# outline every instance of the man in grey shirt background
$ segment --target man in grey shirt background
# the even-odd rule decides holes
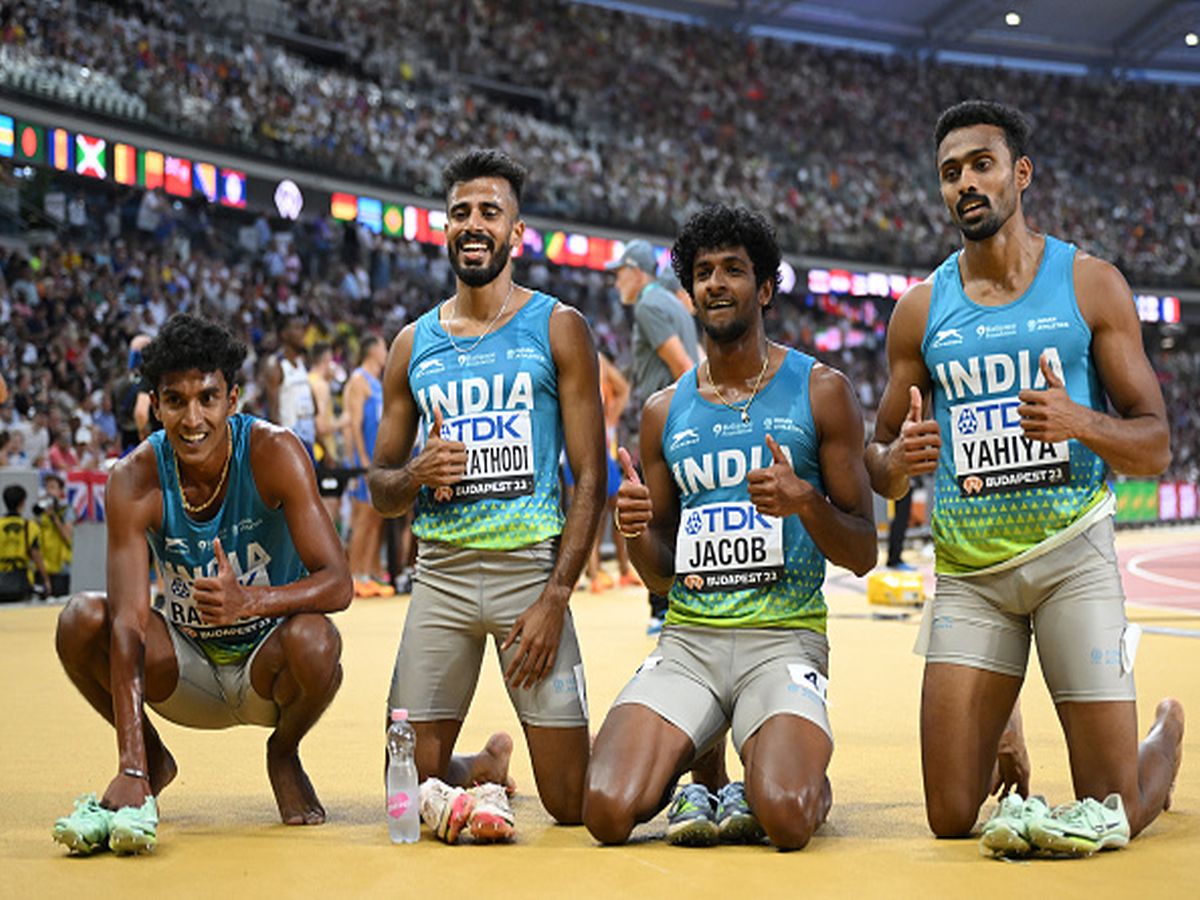
[[[652,246],[644,240],[635,240],[626,245],[622,254],[606,265],[606,269],[615,273],[616,285],[622,304],[633,307],[634,323],[632,344],[633,362],[632,382],[636,409],[654,393],[670,385],[696,364],[698,357],[697,333],[694,321],[679,299],[658,281],[656,260]],[[661,630],[667,604],[666,597],[650,593],[651,616],[647,632],[652,635]]]

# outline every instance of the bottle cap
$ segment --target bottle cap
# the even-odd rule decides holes
[[[406,721],[408,718],[408,710],[404,708],[396,709],[391,711],[391,722],[402,721]]]

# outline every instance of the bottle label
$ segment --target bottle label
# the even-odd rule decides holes
[[[387,809],[389,817],[398,819],[404,816],[411,806],[411,796],[406,792],[401,791],[389,795],[387,799]]]

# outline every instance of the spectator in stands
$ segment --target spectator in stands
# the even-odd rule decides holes
[[[72,471],[80,467],[80,461],[74,447],[73,436],[68,426],[53,432],[51,445],[47,454],[47,462],[54,471],[65,472]]]

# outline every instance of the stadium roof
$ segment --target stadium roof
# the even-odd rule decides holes
[[[785,0],[582,0],[590,3],[808,41],[827,42],[861,48],[937,54],[950,60],[965,60],[972,55],[983,61],[1017,65],[1045,63],[1065,71],[1179,75],[1187,80],[1200,79],[1200,47],[1186,44],[1187,34],[1200,34],[1200,0],[928,0],[813,0],[804,3]],[[1007,14],[1019,14],[1020,25],[1005,24]]]

